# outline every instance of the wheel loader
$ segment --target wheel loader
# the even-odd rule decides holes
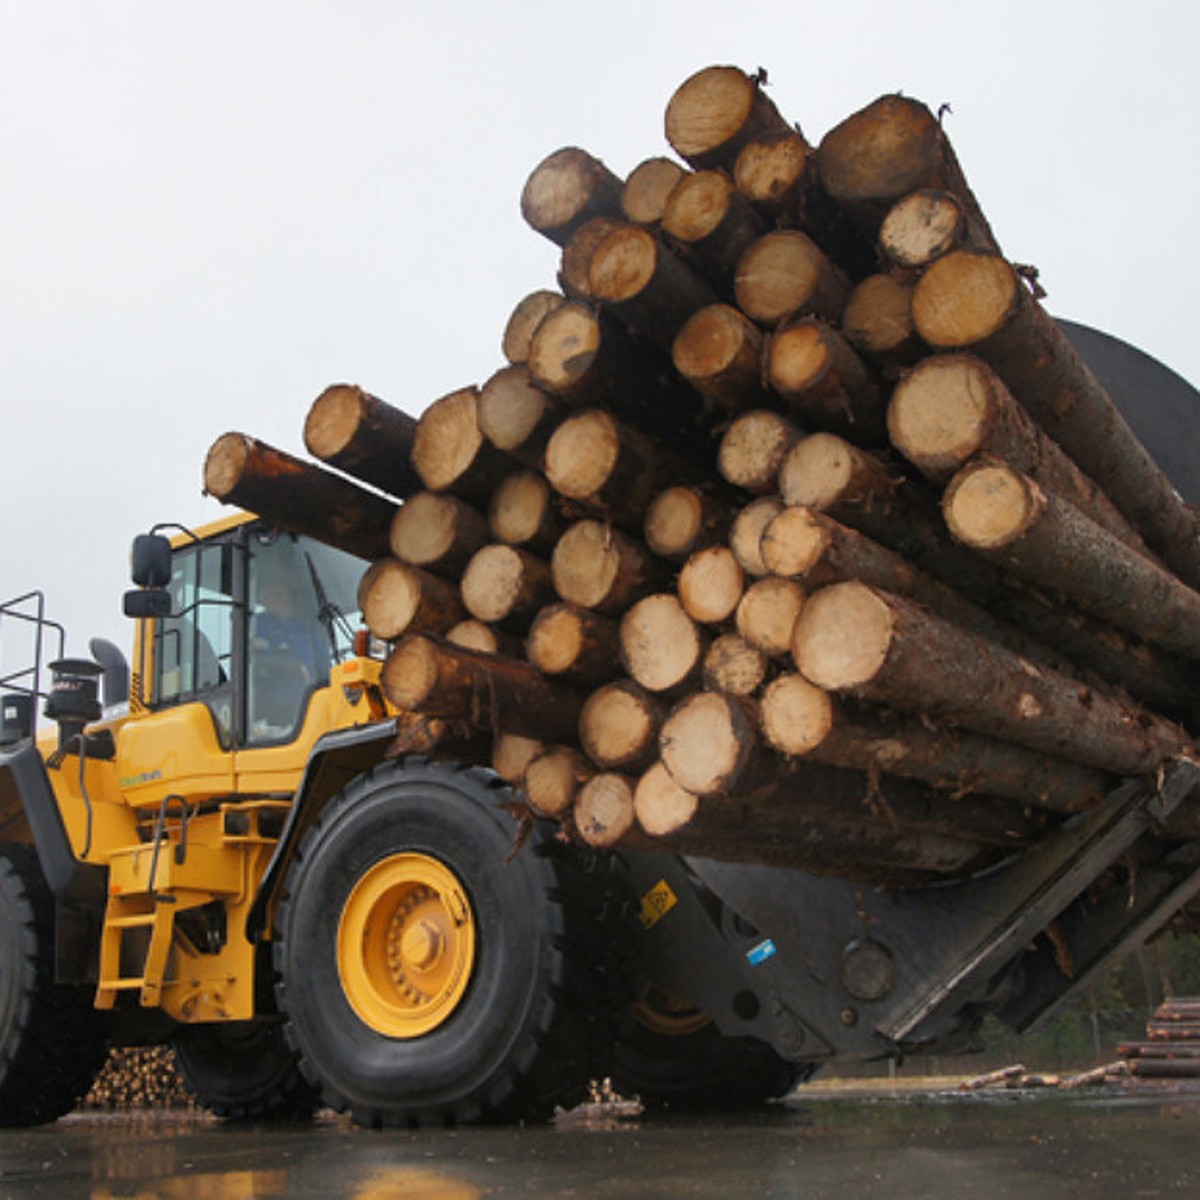
[[[183,1076],[202,1104],[227,1117],[298,1116],[329,1105],[367,1126],[546,1119],[584,1097],[589,1080],[604,1075],[651,1106],[736,1106],[782,1096],[823,1064],[976,1048],[986,1014],[1024,1032],[1053,1017],[1117,959],[1162,927],[1200,891],[1200,843],[1160,839],[1156,828],[1197,784],[1197,767],[1184,761],[1153,779],[1131,779],[1032,847],[976,874],[931,886],[872,890],[835,876],[671,854],[586,851],[518,813],[514,792],[478,761],[400,753],[394,711],[380,688],[381,650],[361,627],[355,600],[362,560],[242,512],[195,531],[165,525],[135,538],[125,611],[134,621],[132,656],[94,639],[87,659],[70,656],[37,591],[0,606],[0,635],[27,637],[29,655],[0,678],[0,1125],[53,1122],[84,1096],[111,1046],[173,1043]],[[1105,334],[1064,326],[1187,500],[1200,498],[1200,470],[1183,437],[1199,412],[1196,391],[1156,362]],[[1119,862],[1137,886],[1088,891]]]

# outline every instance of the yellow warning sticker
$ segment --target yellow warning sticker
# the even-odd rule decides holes
[[[664,878],[647,891],[642,897],[639,918],[643,928],[649,929],[659,922],[678,902],[678,898]]]

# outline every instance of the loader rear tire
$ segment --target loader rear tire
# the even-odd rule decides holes
[[[279,1021],[262,1020],[206,1025],[185,1026],[174,1035],[175,1058],[184,1083],[201,1105],[221,1117],[233,1120],[300,1119],[308,1117],[318,1108],[319,1096],[299,1071],[295,1052],[286,1044]]]
[[[0,845],[0,1127],[26,1127],[51,1122],[71,1111],[88,1091],[105,1060],[107,1048],[95,1014],[92,989],[58,984],[54,980],[54,899],[43,876],[34,848],[23,845]]]
[[[512,853],[518,826],[504,807],[511,795],[491,773],[420,760],[378,767],[331,800],[306,835],[286,877],[275,948],[278,1006],[306,1077],[321,1089],[323,1102],[369,1127],[542,1120],[582,1099],[600,1054],[592,1023],[600,1007],[594,892],[573,853],[538,830],[520,852]]]

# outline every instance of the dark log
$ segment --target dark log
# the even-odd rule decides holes
[[[687,171],[677,161],[664,157],[653,157],[642,162],[627,176],[622,193],[621,204],[623,214],[629,222],[655,229],[661,224],[670,193]]]
[[[428,406],[418,420],[412,453],[412,463],[428,490],[436,492],[449,491],[485,510],[495,487],[519,464],[484,438],[478,424],[479,392],[470,386],[445,395]]]
[[[209,450],[204,465],[204,491],[224,503],[236,505],[286,529],[305,535],[367,560],[385,557],[389,552],[388,533],[397,505],[317,465],[307,463],[246,434],[230,432],[219,437]]]
[[[727,304],[719,303],[704,307],[693,314],[680,330],[673,343],[672,354],[675,367],[702,396],[727,411],[735,412],[766,403],[769,395],[761,378],[762,332],[739,310]]]
[[[850,290],[849,279],[821,250],[813,240],[799,230],[780,230],[766,234],[747,249],[737,265],[734,280],[734,290],[738,306],[746,315],[765,328],[773,328],[789,317],[810,314],[835,322],[844,309]]]
[[[515,307],[506,324],[502,337],[501,352],[510,364],[519,365],[526,362],[533,336],[542,319],[552,311],[567,301],[560,292],[548,289],[539,289],[525,296]]]
[[[392,553],[400,560],[446,578],[457,578],[475,552],[489,541],[488,523],[482,514],[454,495],[419,491],[399,508],[392,522],[390,537]]]
[[[665,565],[656,560],[642,545],[612,527],[595,520],[583,520],[572,525],[558,542],[551,558],[552,581],[558,594],[564,601],[617,616],[639,597],[662,589],[669,577]]]
[[[622,679],[604,685],[588,696],[580,713],[578,725],[579,744],[591,761],[602,769],[641,769],[656,757],[659,732],[664,714],[661,703],[641,686],[629,679]]]
[[[618,628],[612,621],[591,610],[564,603],[548,605],[538,613],[531,625],[526,643],[526,656],[544,673],[592,688],[610,680],[620,673]]]
[[[543,475],[535,471],[521,471],[507,477],[494,492],[489,509],[487,523],[495,540],[509,544],[521,546],[533,553],[548,558],[559,538],[566,529],[566,522],[555,506],[550,486]]]
[[[560,246],[564,246],[577,228],[590,218],[597,216],[619,217],[622,183],[602,162],[585,151],[575,147],[566,147],[551,154],[536,167],[525,183],[521,198],[521,214],[530,226]]]
[[[707,641],[695,622],[687,615],[676,595],[669,593],[658,593],[642,599],[629,608],[620,622],[619,631],[621,661],[628,675],[641,686],[654,693],[676,692],[698,679]]]
[[[756,409],[742,414],[731,422],[720,442],[717,461],[718,469],[725,480],[734,486],[759,495],[774,493],[777,489],[777,478],[780,465],[789,451],[803,435],[803,431],[781,414],[767,409]]]
[[[533,382],[527,365],[522,364],[502,368],[491,376],[481,389],[477,403],[476,420],[480,432],[498,449],[512,455],[514,459],[531,468],[540,469],[546,442],[564,415],[563,404]]]
[[[393,558],[383,558],[371,565],[364,574],[358,587],[357,602],[365,624],[374,636],[384,641],[390,641],[410,632],[444,633],[461,620],[464,614],[458,590],[455,585]]]
[[[662,224],[663,231],[687,252],[717,289],[727,293],[739,259],[746,249],[767,231],[767,225],[745,197],[738,192],[729,176],[722,171],[704,170],[683,177],[669,197]]]
[[[313,403],[306,417],[303,434],[306,448],[314,457],[393,496],[407,498],[422,487],[420,480],[409,461],[416,429],[416,419],[355,385],[334,384],[324,390]]]
[[[475,553],[463,574],[460,587],[464,604],[471,615],[482,621],[497,624],[515,631],[523,631],[539,610],[554,600],[549,569],[546,562],[520,547],[504,544],[489,544]]]

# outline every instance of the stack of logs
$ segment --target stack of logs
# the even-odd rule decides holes
[[[1167,1000],[1157,1007],[1147,1025],[1147,1041],[1119,1044],[1116,1050],[1127,1062],[1131,1075],[1143,1078],[1200,1078],[1200,997],[1182,997]]]
[[[846,119],[813,147],[776,109],[755,77],[722,65],[696,73],[673,94],[665,114],[666,136],[682,161],[654,156],[621,179],[583,149],[563,148],[533,170],[520,201],[526,222],[562,248],[559,287],[519,302],[502,336],[506,364],[484,383],[442,396],[416,420],[356,387],[336,384],[317,398],[304,425],[307,449],[339,474],[232,433],[216,442],[206,462],[206,491],[372,559],[358,595],[366,624],[389,648],[382,684],[400,715],[396,749],[489,759],[530,809],[584,842],[797,866],[868,882],[902,884],[967,872],[1031,844],[1057,823],[1099,802],[1121,776],[1146,775],[1194,752],[1200,627],[1200,526],[1041,305],[1035,275],[1004,258],[936,117],[920,102],[888,94]],[[1194,804],[1174,820],[1179,837],[1196,836]]]

